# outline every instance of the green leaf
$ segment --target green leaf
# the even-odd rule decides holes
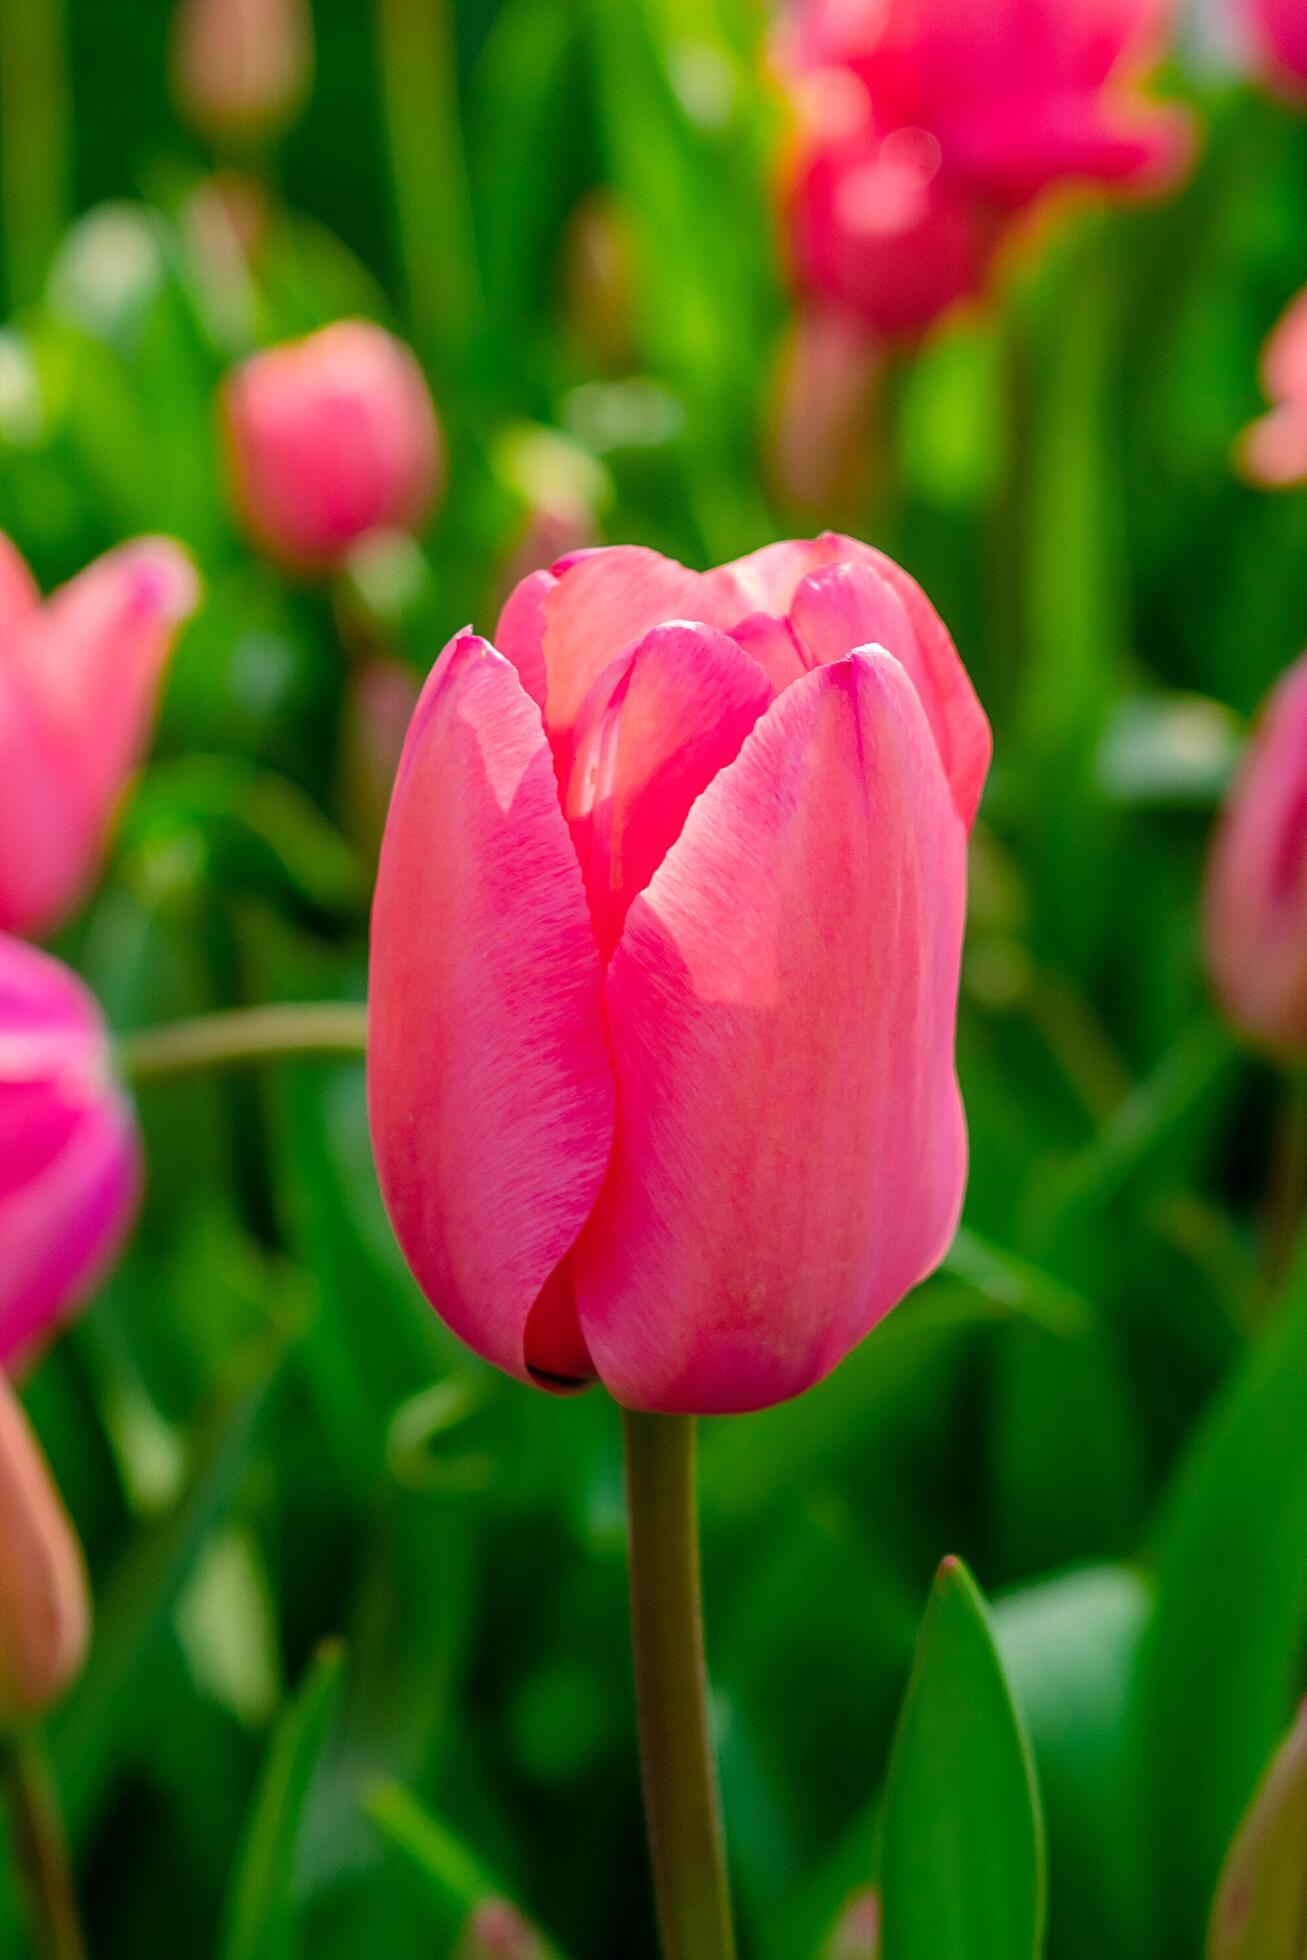
[[[1292,1731],[1276,1753],[1246,1815],[1227,1858],[1209,1930],[1208,1960],[1301,1960],[1307,1917],[1307,1761],[1307,1708],[1303,1708]]]
[[[882,1827],[881,1885],[884,1909],[883,1960],[1034,1960],[1041,1950],[1045,1896],[1043,1830],[1031,1754],[1000,1663],[985,1602],[962,1562],[950,1558],[942,1565],[930,1597],[893,1752]]]
[[[228,1898],[226,1929],[221,1951],[225,1960],[280,1960],[297,1952],[294,1934],[297,1850],[305,1811],[338,1704],[341,1686],[343,1650],[337,1643],[321,1646],[306,1678],[275,1730],[249,1815]]]
[[[1143,1646],[1134,1699],[1131,1752],[1139,1814],[1134,1838],[1147,1862],[1134,1875],[1152,1910],[1148,1960],[1195,1954],[1226,1847],[1272,1748],[1288,1722],[1301,1684],[1302,1648],[1307,1632],[1307,1566],[1301,1552],[1307,1497],[1307,1260],[1304,1256],[1290,1279],[1275,1322],[1223,1394],[1176,1479],[1159,1542],[1156,1610]]]

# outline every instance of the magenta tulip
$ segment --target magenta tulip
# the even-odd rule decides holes
[[[11,542],[0,534],[0,930],[36,934],[54,925],[78,903],[95,877],[117,803],[147,744],[159,683],[179,627],[196,605],[199,587],[190,561],[176,544],[154,538],[122,546],[98,560],[42,604],[29,572]]]
[[[381,528],[413,532],[421,527],[433,503],[443,468],[443,448],[433,403],[419,365],[409,349],[379,326],[363,321],[344,321],[253,356],[230,378],[225,391],[225,422],[237,503],[253,539],[269,556],[297,571],[322,573],[335,569],[358,540]]]
[[[1307,89],[1307,11],[1300,0],[1243,0],[1246,18],[1255,53],[1268,80],[1299,98]]]
[[[88,1644],[90,1613],[86,1578],[81,1549],[41,1451],[5,1375],[0,1370],[0,1728],[27,1723],[58,1701],[80,1669]]]
[[[1207,963],[1217,998],[1233,1024],[1255,1045],[1294,1057],[1307,1053],[1307,654],[1287,671],[1268,704],[1221,819],[1207,874]]]
[[[1281,681],[1270,699],[1218,828],[1207,880],[1205,927],[1207,959],[1214,990],[1231,1023],[1257,1045],[1290,1056],[1307,1055],[1307,658],[1305,654]]]
[[[96,1004],[79,980],[56,960],[18,940],[0,935],[0,1367],[12,1368],[28,1359],[87,1297],[114,1258],[135,1213],[140,1181],[139,1141],[131,1108],[111,1073],[106,1032]]]
[[[818,1381],[940,1259],[954,1231],[965,1182],[966,1143],[953,1059],[967,836],[988,769],[989,728],[946,630],[917,584],[878,551],[830,534],[812,543],[783,543],[702,576],[640,548],[584,552],[522,582],[503,611],[495,647],[467,632],[454,639],[429,679],[409,734],[388,821],[375,904],[369,1052],[372,1128],[383,1190],[404,1252],[433,1304],[468,1345],[516,1377],[563,1385],[597,1377],[628,1407],[671,1412],[739,1411],[775,1403]]]
[[[1012,220],[1043,192],[1063,183],[1097,184],[1130,191],[1158,189],[1174,179],[1190,152],[1190,124],[1182,112],[1148,103],[1136,85],[1169,25],[1167,0],[996,0],[985,6],[959,6],[955,0],[796,0],[779,39],[779,66],[795,94],[800,128],[790,177],[789,218],[796,279],[808,299],[845,308],[879,336],[919,332],[948,306],[983,289],[995,250]]]

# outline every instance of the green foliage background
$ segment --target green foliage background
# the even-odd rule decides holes
[[[1258,348],[1307,271],[1307,119],[1241,83],[1175,72],[1205,131],[1190,184],[1156,209],[1066,205],[1007,269],[995,304],[949,324],[890,376],[868,504],[843,520],[900,557],[938,600],[996,726],[996,766],[978,834],[959,1050],[974,1161],[964,1234],[946,1266],[817,1392],[765,1415],[705,1425],[702,1469],[708,1623],[732,1860],[746,1952],[757,1960],[815,1960],[845,1897],[919,1842],[912,1814],[876,1831],[891,1745],[931,1578],[945,1553],[963,1556],[982,1584],[1043,1791],[1050,1960],[1193,1960],[1226,1844],[1302,1687],[1307,1611],[1307,1269],[1293,1264],[1292,1089],[1217,1027],[1200,976],[1196,910],[1208,829],[1251,710],[1307,637],[1307,498],[1254,493],[1232,474],[1231,441],[1259,407]],[[59,941],[123,1030],[241,1002],[363,996],[370,860],[339,790],[345,675],[338,612],[250,557],[230,521],[213,418],[214,387],[246,348],[352,311],[384,318],[419,348],[451,443],[451,481],[414,586],[386,630],[418,672],[469,616],[487,629],[523,514],[521,428],[560,428],[602,473],[604,533],[706,564],[812,525],[767,495],[760,442],[787,311],[769,205],[780,118],[758,58],[762,11],[749,0],[462,0],[452,23],[469,200],[443,172],[395,204],[373,10],[319,0],[316,91],[274,166],[287,209],[249,295],[205,289],[183,214],[206,160],[168,106],[165,0],[70,0],[76,217],[38,293],[10,292],[0,343],[0,518],[49,585],[122,536],[163,528],[193,546],[208,587],[99,896]],[[447,1337],[401,1267],[372,1179],[360,1069],[292,1068],[142,1093],[151,1179],[144,1220],[124,1265],[31,1381],[26,1397],[86,1543],[98,1609],[91,1665],[51,1732],[96,1956],[448,1954],[478,1896],[508,1892],[572,1959],[653,1953],[631,1716],[618,1420],[601,1395],[556,1402],[491,1375]],[[580,196],[607,185],[631,233],[630,311],[596,320],[568,287],[567,225]],[[1011,1719],[980,1622],[949,1635],[999,1728]],[[416,61],[431,158],[449,136],[436,81]],[[966,1797],[945,1752],[895,1783]],[[1016,1886],[1029,1888],[1038,1835],[1015,1802]],[[977,1917],[956,1960],[1016,1960]],[[1016,1730],[980,1735],[1018,1791]],[[947,1681],[913,1704],[936,1748]],[[0,1955],[20,1955],[13,1900],[0,1888]],[[954,1960],[900,1925],[890,1953]],[[393,0],[401,34],[427,0]]]

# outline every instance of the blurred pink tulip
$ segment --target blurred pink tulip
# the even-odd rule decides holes
[[[1270,699],[1218,828],[1207,880],[1205,930],[1208,965],[1215,993],[1230,1021],[1257,1045],[1290,1056],[1307,1056],[1307,658],[1305,654],[1281,681]]]
[[[1264,488],[1287,488],[1307,483],[1307,292],[1302,292],[1293,300],[1267,342],[1262,361],[1263,387],[1273,407],[1250,426],[1240,438],[1237,455],[1244,476]]]
[[[829,534],[814,542],[779,544],[702,576],[640,548],[581,552],[522,582],[505,607],[494,646],[464,632],[437,663],[410,729],[387,827],[374,911],[369,1057],[372,1128],[382,1185],[399,1239],[428,1297],[466,1343],[513,1375],[563,1385],[598,1376],[621,1403],[650,1410],[720,1412],[768,1406],[818,1381],[944,1255],[966,1183],[965,1129],[954,1069],[956,994],[965,905],[966,838],[989,766],[990,730],[946,630],[917,584],[876,550]]]
[[[1242,0],[1254,49],[1270,81],[1299,96],[1307,89],[1307,9],[1300,0]]]
[[[795,276],[806,297],[845,307],[879,335],[918,333],[951,304],[982,291],[996,247],[1013,218],[1043,192],[1061,183],[1094,183],[1126,190],[1157,190],[1176,178],[1191,150],[1190,124],[1183,112],[1148,103],[1135,85],[1163,38],[1171,10],[1164,0],[995,0],[982,7],[941,0],[794,0],[779,39],[779,65],[795,94],[799,126],[788,191]]]
[[[311,77],[313,54],[311,24],[307,0],[179,0],[174,26],[173,53],[174,86],[179,105],[193,126],[210,137],[248,143],[274,135],[290,121],[305,98]]]
[[[456,1951],[455,1960],[550,1960],[544,1943],[515,1907],[503,1900],[489,1900],[475,1908]]]
[[[51,957],[17,940],[0,935],[0,1367],[10,1368],[29,1357],[88,1295],[116,1254],[134,1215],[141,1178],[134,1113],[111,1074],[107,1035],[97,1005],[77,977]]]
[[[79,1671],[88,1645],[90,1613],[85,1571],[80,1547],[41,1450],[9,1383],[0,1370],[0,1728],[22,1724],[40,1715],[60,1699]]]
[[[366,321],[344,321],[253,356],[230,377],[225,392],[225,420],[237,502],[254,541],[273,558],[300,572],[332,571],[360,539],[378,528],[417,531],[430,511],[443,471],[443,445],[429,390],[413,352],[382,328]]]
[[[42,604],[27,567],[9,540],[0,533],[0,930],[37,934],[57,923],[83,897],[98,868],[115,807],[146,746],[160,680],[178,629],[197,603],[198,581],[181,547],[160,539],[137,540],[103,556]]]

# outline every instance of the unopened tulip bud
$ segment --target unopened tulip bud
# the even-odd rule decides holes
[[[197,131],[218,142],[245,147],[274,137],[287,125],[301,106],[311,79],[313,52],[308,0],[179,0],[173,39],[174,86],[180,108]]]
[[[881,1952],[881,1912],[879,1896],[873,1889],[869,1888],[853,1898],[846,1908],[823,1952],[822,1960],[878,1960]]]
[[[1267,705],[1221,819],[1208,868],[1204,924],[1208,968],[1216,997],[1232,1024],[1254,1044],[1290,1058],[1307,1057],[1307,658],[1305,654],[1280,682]]]
[[[503,1900],[490,1900],[474,1910],[457,1951],[456,1960],[548,1960],[547,1950],[542,1940],[514,1906]]]
[[[617,200],[608,192],[592,192],[578,205],[568,225],[565,247],[564,288],[566,313],[574,336],[586,352],[592,367],[609,374],[630,372],[637,362],[635,319],[636,254],[629,223]]]
[[[771,477],[784,504],[797,511],[837,513],[857,506],[866,488],[873,439],[874,407],[883,360],[875,342],[848,313],[822,306],[801,310],[783,353],[776,389],[771,434]]]
[[[1209,1930],[1206,1960],[1302,1960],[1307,1895],[1307,1704],[1273,1760],[1239,1828],[1222,1873]]]
[[[1307,291],[1298,295],[1285,312],[1267,342],[1262,359],[1262,382],[1272,408],[1242,433],[1236,454],[1243,474],[1260,487],[1271,489],[1294,487],[1307,481]]]
[[[818,1381],[941,1259],[954,1232],[965,1183],[965,1129],[953,1058],[968,835],[989,765],[990,731],[949,635],[922,590],[890,559],[845,537],[779,544],[702,575],[641,548],[586,551],[523,581],[503,609],[495,644],[461,633],[435,665],[411,725],[387,824],[373,914],[368,1062],[372,1134],[389,1215],[421,1285],[457,1335],[511,1375],[559,1388],[597,1377],[627,1407],[686,1413],[736,1412],[778,1402]]]
[[[135,1212],[141,1171],[134,1114],[111,1073],[107,1036],[97,1005],[78,978],[56,960],[18,940],[0,934],[0,1368],[10,1369],[30,1356],[90,1292],[115,1255]]]
[[[1300,0],[1242,0],[1254,55],[1267,79],[1292,95],[1301,96],[1307,89],[1307,10]]]
[[[89,1606],[84,1565],[78,1542],[39,1446],[5,1374],[0,1369],[0,1728],[12,1727],[38,1717],[61,1698],[81,1668],[89,1637]]]
[[[178,546],[158,538],[125,545],[103,556],[42,604],[28,570],[9,540],[0,534],[0,930],[37,934],[59,922],[83,897],[99,866],[117,804],[147,745],[159,684],[179,628],[197,604],[198,584],[192,564]]]
[[[351,667],[347,682],[341,764],[341,790],[348,831],[361,850],[373,861],[379,852],[386,816],[409,726],[421,692],[421,678],[403,662],[379,654]]]
[[[378,325],[362,321],[344,321],[253,356],[231,376],[225,389],[224,413],[237,505],[255,542],[268,555],[297,571],[323,573],[336,569],[359,540],[379,529],[417,532],[432,507],[443,471],[443,447],[432,399],[413,352]]]

